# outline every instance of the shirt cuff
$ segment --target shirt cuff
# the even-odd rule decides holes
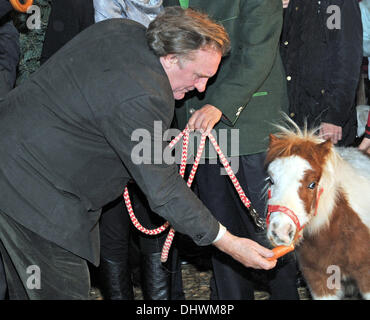
[[[216,238],[215,239],[212,243],[214,243],[221,239],[226,232],[227,231],[226,227],[224,227],[220,222],[219,224],[219,231]]]

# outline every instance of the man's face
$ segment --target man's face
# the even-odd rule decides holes
[[[175,100],[182,100],[187,92],[196,89],[201,93],[205,90],[208,79],[215,75],[216,73],[222,57],[221,53],[211,48],[201,49],[192,52],[192,60],[185,59],[181,59],[174,55],[169,55],[160,58],[162,64],[168,76]]]

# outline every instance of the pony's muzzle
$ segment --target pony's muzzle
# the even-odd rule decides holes
[[[283,212],[276,211],[270,213],[269,218],[267,232],[267,236],[272,245],[276,246],[283,245],[289,245],[294,242],[295,236],[297,230],[296,226],[290,218]]]

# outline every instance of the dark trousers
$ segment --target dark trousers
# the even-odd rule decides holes
[[[146,235],[134,227],[130,219],[122,196],[118,199],[105,207],[104,207],[100,221],[100,231],[101,253],[102,258],[117,262],[123,262],[129,259],[131,267],[140,262],[140,257],[161,252],[168,233],[167,231],[155,236]],[[142,226],[148,229],[154,229],[164,224],[165,220],[153,212],[151,210],[145,196],[135,184],[129,184],[129,193],[135,215]],[[181,266],[176,247],[172,245],[167,262],[162,266],[170,273],[171,281],[171,286],[170,291],[171,299],[178,300],[184,299],[184,295],[182,289]]]
[[[291,259],[280,259],[278,266],[271,271],[257,271],[250,268],[246,268],[227,255],[215,249],[212,259],[214,277],[211,283],[212,299],[230,300],[241,300],[254,299],[254,285],[258,279],[267,279],[272,299],[299,299],[296,283],[297,270],[295,261]],[[207,163],[199,166],[196,178],[199,196],[202,201],[216,218],[233,234],[251,239],[264,246],[269,247],[264,232],[257,229],[246,208],[241,201],[228,175],[221,175],[220,171],[223,166],[219,163],[215,164]],[[266,173],[264,169],[265,153],[257,154],[239,157],[239,170],[235,174],[245,193],[261,216],[265,216],[267,198],[262,194],[265,183]]]
[[[130,219],[122,196],[105,207],[104,206],[100,221],[101,257],[116,261],[120,261],[128,257],[130,245],[130,234],[138,240],[141,253],[154,253],[161,252],[167,233],[166,231],[156,236],[150,236],[140,232],[134,227]],[[148,229],[154,229],[165,223],[165,220],[150,210],[149,206],[145,197],[136,185],[132,184],[129,187],[129,193],[135,215],[141,224]]]
[[[4,260],[5,271],[8,285],[9,298],[19,300],[35,299],[46,300],[55,300],[88,299],[90,284],[90,277],[87,262],[83,259],[69,252],[25,228],[4,213],[0,211],[0,252]]]

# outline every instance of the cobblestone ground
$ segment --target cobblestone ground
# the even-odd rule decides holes
[[[212,272],[209,255],[207,252],[197,252],[194,246],[191,250],[193,251],[191,255],[187,256],[182,256],[182,260],[188,261],[186,264],[182,264],[181,268],[182,272],[183,288],[186,300],[209,300],[211,292],[210,287],[210,280],[212,276]],[[361,297],[354,283],[349,282],[345,291],[345,295],[344,300],[361,300]],[[299,274],[298,289],[300,300],[312,300],[312,298],[304,280]],[[269,293],[263,289],[263,284],[255,290],[255,300],[269,300]],[[97,287],[93,287],[90,293],[90,300],[101,300],[103,299],[98,288]],[[143,300],[142,292],[139,283],[134,288],[134,300]]]
[[[206,266],[195,264],[190,262],[182,265],[182,270],[183,288],[186,300],[209,300],[211,291],[210,290],[210,280],[212,276],[212,272],[210,268]],[[299,294],[301,300],[311,300],[310,294],[303,281],[303,285],[298,288]],[[255,291],[255,300],[269,300],[269,293],[261,289],[260,289]],[[93,287],[90,293],[91,297],[89,298],[92,300],[101,300],[103,299],[98,288],[97,287]],[[135,300],[143,300],[142,292],[140,286],[134,286],[134,296]]]
[[[201,270],[194,265],[190,263],[182,266],[183,288],[184,286],[185,300],[210,300],[210,291],[209,284],[212,274],[211,270]],[[300,287],[299,290],[300,300],[310,300],[311,298],[307,288],[305,287]],[[270,298],[268,292],[257,290],[255,292],[255,300],[266,300]],[[101,300],[103,299],[98,288],[94,287],[91,291],[91,300]],[[134,292],[135,300],[142,300],[143,298],[142,293],[140,287],[134,287]]]

